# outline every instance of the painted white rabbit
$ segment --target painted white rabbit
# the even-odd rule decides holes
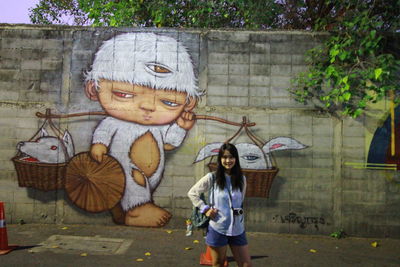
[[[270,153],[274,151],[285,150],[297,150],[306,148],[307,146],[303,144],[292,138],[286,137],[276,137],[267,142],[262,148],[262,149],[256,145],[251,143],[243,143],[235,144],[238,150],[240,163],[241,167],[245,169],[271,169],[273,166],[270,155]],[[209,157],[218,155],[219,149],[223,143],[221,142],[217,142],[213,143],[210,143],[203,147],[198,153],[194,162],[195,163],[199,162]]]

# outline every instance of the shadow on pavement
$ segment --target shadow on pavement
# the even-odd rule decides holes
[[[259,259],[263,258],[267,258],[269,256],[251,256],[251,260]],[[233,257],[229,256],[227,258],[228,262],[235,262],[235,259]]]
[[[37,247],[39,247],[42,245],[34,245],[32,246],[19,246],[14,249],[15,250],[22,250],[29,249]]]

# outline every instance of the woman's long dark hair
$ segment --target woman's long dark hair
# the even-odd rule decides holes
[[[232,189],[235,190],[239,189],[241,192],[243,189],[243,176],[239,161],[239,156],[238,152],[236,148],[233,144],[228,143],[224,143],[219,150],[217,164],[216,178],[216,182],[219,188],[222,190],[224,189],[226,185],[225,172],[225,168],[222,166],[221,161],[223,155],[226,150],[228,150],[232,156],[236,159],[235,165],[232,167],[231,172],[231,177]]]

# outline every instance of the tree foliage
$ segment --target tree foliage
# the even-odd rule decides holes
[[[88,19],[88,14],[82,10],[77,0],[40,0],[38,4],[34,7],[29,10],[30,12],[29,16],[32,23],[37,24],[61,24],[82,25],[86,25],[91,23]]]
[[[32,9],[30,15],[32,22],[38,24],[66,24],[66,18],[73,19],[67,24],[100,26],[169,27],[268,29],[295,29],[319,31],[327,31],[331,34],[324,40],[321,46],[310,50],[307,57],[309,69],[296,77],[290,90],[298,101],[306,103],[312,101],[321,108],[335,113],[339,110],[343,114],[358,117],[369,103],[378,101],[386,96],[389,91],[398,91],[399,75],[399,61],[392,51],[387,51],[388,34],[399,31],[400,11],[400,0],[147,0],[42,0]]]
[[[398,30],[400,14],[393,10],[400,10],[400,1],[385,1],[387,3],[371,1],[346,1],[334,9],[341,14],[339,20],[328,23],[321,18],[316,27],[320,29],[331,28],[331,33],[322,46],[312,49],[308,53],[308,60],[309,68],[306,72],[300,73],[294,81],[294,87],[292,91],[298,101],[306,103],[310,100],[320,107],[336,114],[338,110],[343,115],[356,117],[363,113],[368,103],[374,103],[382,99],[392,91],[398,91],[400,62],[393,53],[386,51],[389,31]],[[338,4],[337,0],[331,2]]]
[[[148,1],[140,0],[40,0],[36,7],[31,9],[31,19],[34,24],[62,24],[104,26],[134,26],[157,27],[184,27],[207,28],[233,28],[256,29],[312,29],[322,18],[329,22],[336,20],[339,15],[335,11],[335,5],[324,0],[313,1],[285,0],[152,0]],[[75,19],[71,22],[60,19],[69,15]]]
[[[150,27],[154,26],[159,27],[186,27],[209,28],[227,27],[234,28],[261,28],[273,24],[277,14],[279,6],[270,1],[255,0],[249,1],[242,0],[228,1],[222,1],[218,0],[210,1],[205,0],[189,1],[185,0],[165,1],[110,1],[98,0],[84,1],[80,1],[82,9],[89,13],[95,25],[126,26],[131,26],[133,21],[135,25]]]
[[[71,24],[79,25],[90,24],[94,26],[134,26],[157,27],[185,27],[208,28],[272,28],[277,22],[278,16],[282,10],[281,6],[272,0],[154,0],[150,1],[138,0],[61,0],[41,0],[37,6],[31,10],[31,19],[33,23],[42,23],[46,24],[50,23],[61,24],[56,14],[69,14],[73,16],[80,16],[80,20],[76,20]],[[81,19],[84,17],[90,20]]]

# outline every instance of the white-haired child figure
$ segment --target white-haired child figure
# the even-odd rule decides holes
[[[122,34],[104,42],[96,54],[91,71],[87,73],[85,89],[87,96],[92,100],[99,101],[108,116],[99,123],[94,132],[90,151],[91,155],[96,161],[101,162],[104,154],[109,154],[118,160],[124,169],[126,181],[125,191],[119,204],[112,211],[114,222],[135,226],[160,227],[168,223],[172,215],[168,211],[154,204],[152,200],[152,194],[162,179],[164,169],[165,155],[164,151],[174,149],[180,146],[184,139],[188,130],[192,128],[195,122],[192,111],[201,95],[194,73],[191,58],[184,46],[173,38],[144,32]]]

